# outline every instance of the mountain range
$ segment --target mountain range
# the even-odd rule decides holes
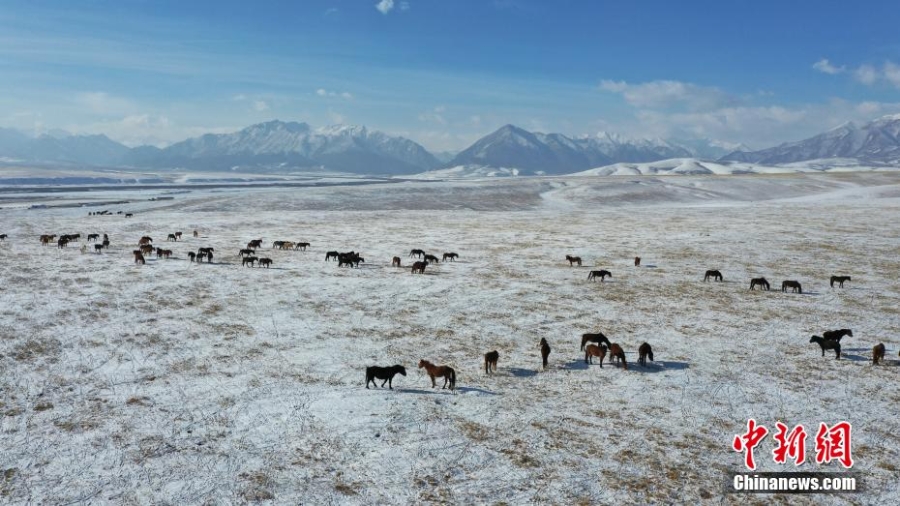
[[[900,166],[900,115],[883,117],[859,126],[849,123],[808,139],[757,151],[742,146],[705,139],[633,139],[606,132],[588,136],[570,137],[557,133],[531,132],[513,125],[506,125],[480,139],[466,149],[456,154],[440,153],[436,156],[411,140],[356,126],[333,126],[314,129],[306,123],[274,121],[256,124],[230,134],[208,134],[160,148],[149,146],[130,148],[101,135],[72,135],[57,130],[34,137],[13,129],[0,128],[0,160],[73,166],[217,171],[228,170],[282,172],[311,169],[360,174],[408,175],[465,167],[461,172],[492,174],[568,174],[618,164],[642,164],[671,159],[694,159],[734,163],[754,163],[770,166],[817,159],[852,159],[865,164]]]

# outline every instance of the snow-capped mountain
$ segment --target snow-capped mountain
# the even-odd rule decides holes
[[[758,151],[732,153],[722,158],[723,161],[738,161],[771,164],[778,164],[817,159],[836,158],[853,158],[870,163],[895,165],[900,163],[900,115],[882,117],[859,127],[851,121],[826,132],[798,142],[786,143],[779,146]]]

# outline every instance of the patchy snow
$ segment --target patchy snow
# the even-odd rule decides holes
[[[6,240],[0,243],[0,494],[6,503],[94,503],[467,504],[743,503],[743,497],[723,494],[728,471],[741,470],[742,456],[730,448],[750,416],[772,429],[777,420],[808,427],[845,420],[853,423],[853,453],[866,491],[852,496],[820,495],[795,499],[808,504],[891,504],[899,501],[900,428],[896,414],[900,320],[898,309],[900,175],[893,173],[809,174],[732,176],[504,178],[478,182],[410,182],[361,186],[195,190],[166,201],[147,201],[153,195],[123,189],[113,197],[138,201],[113,208],[136,216],[91,216],[77,208],[27,210],[0,194]],[[598,329],[625,347],[630,369],[584,364],[579,335]],[[100,255],[38,244],[40,233],[109,233],[113,246]],[[411,248],[460,253],[459,262],[427,266],[425,276],[389,266],[395,254],[407,265]],[[841,361],[822,356],[808,336],[842,326],[854,329]],[[405,364],[409,375],[395,377],[394,391],[363,388],[365,365]],[[434,389],[415,364],[423,358],[458,369],[458,391]],[[253,238],[263,238],[272,269],[242,268],[236,252]],[[134,266],[132,246],[145,233],[176,255]],[[749,278],[763,275],[773,283],[796,278],[805,294],[748,291]],[[367,259],[360,269],[341,269],[323,258],[328,250],[357,250]],[[761,471],[795,470],[771,462],[771,436],[756,451]],[[213,264],[191,264],[185,254],[202,246],[216,247]],[[483,373],[482,354],[493,349],[500,351],[499,372],[491,378]],[[308,252],[272,250],[272,240],[311,241]],[[553,346],[548,370],[540,373],[537,343],[543,336]],[[643,368],[635,364],[637,346],[651,342],[656,361]],[[886,366],[871,366],[871,347],[882,341],[888,349]],[[607,268],[614,276],[602,283],[585,281],[591,268]],[[725,283],[702,283],[705,269],[721,269]],[[843,290],[828,287],[831,274],[853,275]],[[841,467],[806,463],[799,470],[841,471]],[[565,254],[581,255],[586,266],[569,268]],[[185,231],[184,242],[165,242],[166,234]],[[92,192],[71,199],[108,198]],[[815,454],[811,434],[806,459]]]

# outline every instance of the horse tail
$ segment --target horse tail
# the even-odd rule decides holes
[[[653,352],[651,351],[649,351],[648,354],[650,361],[654,361],[653,354]]]
[[[484,361],[485,373],[488,374],[489,372],[489,363],[488,356],[489,355],[485,354]]]
[[[455,389],[456,383],[456,376],[455,369],[451,368],[450,369],[450,387],[451,389]]]

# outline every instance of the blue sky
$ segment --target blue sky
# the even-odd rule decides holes
[[[533,130],[587,136],[603,130],[641,137],[706,137],[761,148],[784,141],[800,139],[847,121],[861,121],[900,112],[900,8],[889,2],[640,1],[414,0],[332,0],[231,2],[123,0],[47,1],[4,0],[0,5],[0,125],[36,132],[59,128],[78,133],[103,133],[130,145],[148,143],[163,145],[202,133],[233,131],[253,123],[274,119],[305,121],[316,127],[338,123],[358,124],[411,138],[434,150],[457,150],[509,122]]]

